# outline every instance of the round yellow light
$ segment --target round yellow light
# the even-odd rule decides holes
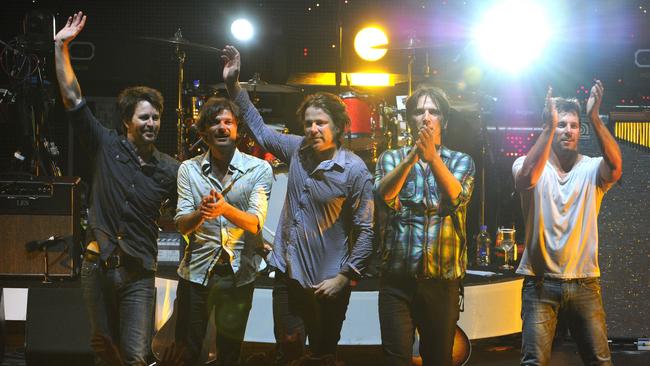
[[[388,39],[385,33],[381,29],[373,27],[369,27],[363,29],[356,34],[354,41],[354,48],[358,55],[363,59],[369,61],[376,61],[382,58],[386,53],[388,49],[374,48],[376,46],[388,45]]]

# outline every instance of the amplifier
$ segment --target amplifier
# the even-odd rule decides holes
[[[56,277],[73,277],[79,268],[81,248],[80,241],[79,177],[35,177],[27,180],[0,180],[0,226],[5,234],[0,242],[0,276],[36,276],[43,275],[45,271],[45,256],[47,252],[48,266],[48,275]]]
[[[157,272],[158,277],[170,279],[177,279],[176,271],[184,253],[185,247],[185,241],[183,237],[179,232],[165,231],[160,231],[157,241],[158,252],[157,259],[158,263]]]

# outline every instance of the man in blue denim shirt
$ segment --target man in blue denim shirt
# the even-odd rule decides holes
[[[149,354],[153,318],[158,227],[156,223],[162,201],[175,197],[177,161],[157,150],[154,145],[160,128],[160,117],[163,110],[163,99],[159,91],[146,87],[130,87],[121,92],[117,99],[125,134],[106,128],[95,118],[84,100],[70,61],[68,45],[84,27],[86,17],[80,12],[68,19],[64,28],[55,35],[55,51],[56,71],[63,102],[81,147],[93,160],[93,186],[90,200],[89,231],[95,240],[88,245],[82,267],[81,279],[93,337],[108,347],[94,347],[101,357],[122,358],[124,363],[130,365],[146,365],[146,358]],[[111,351],[116,345],[120,354]]]
[[[178,202],[175,220],[181,233],[191,237],[178,271],[180,278],[177,291],[178,319],[176,329],[176,343],[186,347],[185,366],[195,365],[200,354],[209,314],[214,307],[215,314],[217,355],[217,365],[238,365],[241,347],[251,306],[255,279],[263,246],[261,231],[266,216],[272,181],[272,169],[267,162],[239,151],[236,147],[238,133],[239,111],[235,104],[223,98],[211,98],[202,107],[198,123],[199,134],[209,148],[208,152],[181,163],[178,174]]]
[[[580,136],[580,105],[576,99],[551,98],[551,88],[547,93],[544,117],[544,129],[527,155],[516,160],[512,168],[516,188],[520,194],[526,228],[525,249],[517,273],[526,275],[522,292],[522,365],[547,365],[550,359],[552,343],[559,317],[564,318],[585,365],[611,365],[604,311],[601,298],[599,278],[597,218],[603,196],[622,175],[622,159],[619,147],[600,118],[599,111],[604,89],[600,81],[596,81],[587,103],[587,114],[603,152],[603,157],[592,158],[577,153]]]
[[[307,97],[297,112],[298,119],[303,123],[305,136],[286,135],[275,132],[265,125],[262,118],[240,86],[238,80],[241,63],[239,53],[234,47],[226,46],[222,57],[226,62],[223,73],[229,93],[242,110],[243,117],[258,144],[289,165],[287,194],[269,260],[270,264],[277,268],[273,294],[274,328],[278,346],[278,364],[292,361],[286,351],[287,340],[294,339],[303,346],[307,335],[312,355],[319,357],[335,354],[350,295],[350,280],[360,275],[365,269],[367,260],[372,250],[372,224],[374,209],[372,193],[372,178],[364,162],[349,150],[341,147],[342,138],[349,119],[344,104],[337,96],[327,93],[318,93]]]

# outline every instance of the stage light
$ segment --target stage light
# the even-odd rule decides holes
[[[381,29],[374,27],[367,27],[358,32],[354,40],[354,48],[358,55],[363,59],[369,61],[376,61],[382,58],[387,53],[387,49],[377,48],[373,48],[376,46],[388,45],[388,39],[385,33]]]
[[[354,86],[378,87],[389,86],[391,85],[390,80],[390,75],[386,73],[350,73],[350,84]]]
[[[474,30],[473,38],[480,54],[487,63],[496,68],[504,70],[514,74],[521,71],[539,57],[551,34],[549,26],[550,19],[546,15],[542,7],[531,1],[506,0],[496,4],[484,14],[483,19]]]
[[[251,40],[254,34],[254,29],[252,25],[247,19],[240,18],[236,20],[231,24],[231,32],[234,37],[238,40],[245,42]]]

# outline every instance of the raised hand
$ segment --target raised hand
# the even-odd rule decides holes
[[[592,121],[595,118],[599,118],[599,110],[604,92],[604,88],[600,80],[596,80],[595,84],[591,87],[589,98],[587,102],[586,113]]]
[[[81,11],[69,17],[65,25],[54,37],[54,42],[61,42],[66,45],[74,39],[81,31],[85,27],[86,17]]]
[[[555,101],[552,96],[552,87],[549,85],[545,99],[545,108],[544,115],[545,117],[544,124],[549,126],[554,130],[557,126],[559,117],[556,106]]]
[[[223,49],[221,58],[224,62],[223,75],[224,82],[231,85],[237,82],[239,77],[241,66],[241,59],[239,51],[234,47],[227,44]]]

